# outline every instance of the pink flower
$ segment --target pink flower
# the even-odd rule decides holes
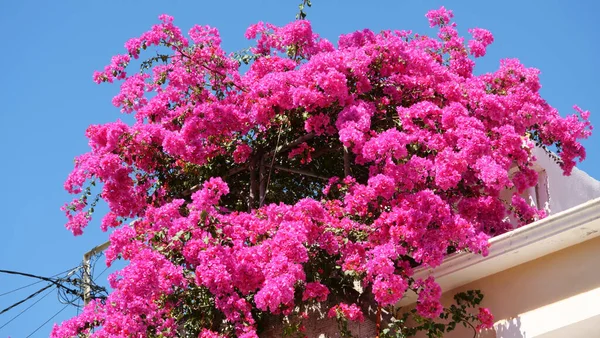
[[[494,318],[492,314],[489,309],[481,307],[479,309],[479,314],[478,312],[477,319],[481,322],[479,323],[481,324],[477,325],[476,330],[479,331],[483,329],[488,329],[493,327],[494,322]]]
[[[233,153],[233,156],[235,163],[243,163],[247,161],[252,152],[252,148],[246,144],[242,144],[238,145]]]
[[[453,18],[453,12],[450,10],[446,10],[443,5],[440,9],[436,10],[432,10],[427,13],[426,16],[429,20],[429,22],[431,27],[437,26],[441,26],[445,25],[449,23],[451,18]]]
[[[493,35],[487,30],[479,28],[468,29],[473,36],[474,39],[468,42],[470,52],[473,56],[477,57],[481,57],[485,55],[487,46],[494,41]]]
[[[392,305],[397,303],[404,295],[408,287],[408,283],[401,277],[397,275],[391,275],[387,277],[381,277],[377,278],[373,284],[373,292],[375,299],[379,305],[384,306]]]
[[[305,301],[309,299],[314,299],[320,302],[325,302],[329,293],[329,289],[324,285],[320,283],[316,282],[312,282],[306,284],[305,290],[302,297],[302,300]]]
[[[327,128],[330,124],[330,119],[327,115],[323,114],[317,114],[319,115],[310,116],[305,122],[305,130],[308,132],[314,132],[318,136],[322,135],[328,130]]]
[[[109,265],[119,258],[130,263],[108,278],[113,289],[106,302],[91,302],[80,315],[53,328],[52,337],[93,336],[176,336],[183,324],[180,311],[195,313],[206,305],[219,313],[219,322],[210,323],[211,316],[201,316],[200,337],[212,338],[228,335],[257,338],[256,313],[294,316],[300,302],[325,303],[333,287],[331,277],[347,275],[371,290],[378,305],[396,304],[410,287],[418,292],[416,310],[421,317],[438,318],[442,310],[440,286],[431,278],[415,280],[412,263],[431,268],[442,264],[450,249],[487,254],[489,238],[546,216],[519,195],[538,182],[532,151],[536,143],[556,149],[565,176],[587,155],[581,141],[591,135],[590,113],[575,106],[575,115],[563,117],[540,96],[539,70],[525,67],[518,59],[503,59],[497,72],[474,74],[475,58],[483,56],[494,39],[489,31],[474,27],[468,44],[452,21],[453,13],[443,7],[426,14],[429,24],[439,29],[430,37],[406,31],[359,31],[341,36],[337,47],[317,35],[308,21],[299,19],[281,27],[263,22],[250,26],[245,36],[256,41],[248,52],[235,56],[225,51],[217,28],[195,25],[184,35],[171,16],[161,15],[156,26],[126,42],[124,54],[115,55],[93,78],[97,83],[123,80],[112,104],[133,117],[134,123],[116,122],[90,126],[86,132],[90,150],[78,158],[63,187],[70,193],[80,195],[62,208],[67,218],[66,229],[79,236],[91,220],[96,195],[109,207],[99,227],[111,232],[106,257]],[[331,308],[328,315],[339,320],[364,320],[359,306],[341,303]],[[281,170],[246,166],[251,156],[262,156],[262,164],[276,163]],[[480,328],[490,327],[493,319],[486,308],[479,311]],[[141,57],[147,67],[128,74],[131,60]],[[500,192],[513,187],[516,192],[507,206]],[[515,225],[506,220],[511,213],[518,219]],[[261,195],[274,203],[264,205]]]
[[[114,228],[120,225],[121,223],[122,222],[117,219],[117,215],[112,212],[108,212],[103,218],[101,223],[101,227],[102,231],[107,231],[109,227],[110,228]]]
[[[219,334],[216,332],[203,328],[199,335],[199,338],[220,338],[224,337],[223,335]]]
[[[328,312],[328,318],[336,318],[340,317],[344,318],[348,320],[362,322],[364,321],[364,316],[360,308],[355,304],[349,305],[345,303],[341,303],[331,308]]]
[[[291,150],[288,155],[288,158],[293,158],[297,156],[301,156],[300,163],[303,164],[307,164],[311,162],[312,160],[311,153],[314,152],[314,148],[309,146],[306,142],[304,142],[297,147]]]
[[[420,315],[424,317],[433,319],[438,317],[443,311],[443,307],[440,302],[440,298],[442,293],[441,288],[434,280],[433,277],[429,277],[425,280],[417,280],[416,285],[422,290],[418,293],[417,310]]]

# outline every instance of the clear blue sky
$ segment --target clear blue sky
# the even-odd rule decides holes
[[[113,121],[123,116],[111,104],[112,96],[119,90],[117,85],[97,85],[92,82],[92,72],[107,64],[113,54],[124,52],[123,45],[128,38],[137,36],[156,22],[159,14],[166,13],[174,16],[176,23],[186,31],[194,24],[206,24],[220,28],[225,50],[234,51],[249,46],[243,35],[247,26],[258,21],[284,24],[294,18],[299,0],[241,1],[12,1],[0,1],[1,63],[0,104],[0,224],[2,242],[0,246],[0,269],[17,270],[48,276],[78,265],[84,252],[107,239],[107,234],[98,231],[98,216],[83,236],[73,237],[63,226],[65,219],[58,207],[72,198],[62,190],[63,181],[72,168],[74,157],[88,150],[84,132],[88,125]],[[428,26],[424,15],[428,9],[437,9],[442,4],[453,10],[461,33],[472,27],[488,28],[495,36],[496,42],[489,48],[487,57],[479,60],[476,72],[495,71],[502,57],[519,58],[526,65],[541,69],[542,95],[564,115],[572,113],[571,105],[576,104],[592,112],[592,122],[599,130],[585,143],[589,158],[579,167],[600,179],[600,108],[599,91],[600,67],[598,63],[600,23],[597,19],[600,8],[599,1],[405,1],[348,1],[314,0],[308,16],[317,32],[334,42],[340,34],[367,28],[377,31],[384,29],[407,29],[426,34],[436,34]],[[0,337],[25,337],[63,307],[54,292],[1,330]],[[31,282],[33,280],[0,274],[0,294]],[[43,283],[0,298],[0,310],[40,288]],[[76,315],[76,308],[68,307],[32,337],[47,337],[54,321],[61,321]],[[0,316],[0,327],[26,307],[29,302]],[[103,270],[102,261],[96,273]]]

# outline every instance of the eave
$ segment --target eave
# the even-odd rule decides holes
[[[489,255],[483,257],[482,255],[464,252],[453,254],[447,257],[441,265],[435,268],[422,268],[415,271],[415,278],[425,278],[432,274],[444,292],[454,289],[480,279],[511,268],[594,238],[600,235],[600,197],[501,235],[490,239]],[[398,305],[408,305],[417,301],[417,295],[412,291],[407,293]]]

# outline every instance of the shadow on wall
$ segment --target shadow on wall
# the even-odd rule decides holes
[[[508,319],[499,323],[495,325],[496,334],[496,338],[527,338],[526,332],[522,332],[521,327],[521,317],[514,317],[509,319]]]

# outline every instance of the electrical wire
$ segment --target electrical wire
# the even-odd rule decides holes
[[[28,296],[24,299],[15,303],[8,307],[0,311],[0,315],[19,305],[36,296],[47,289],[55,285],[51,284],[50,284],[37,291]]]
[[[59,301],[61,293],[65,295],[69,294],[80,295],[76,290],[73,290],[64,285],[64,283],[72,283],[71,276],[81,267],[76,267],[64,271],[49,277],[38,276],[32,274],[14,271],[6,270],[0,270],[0,272],[8,274],[20,275],[28,277],[40,279],[39,283],[40,282],[45,281],[51,283],[46,286],[23,299],[0,311],[0,315],[1,315],[21,304],[33,298],[43,292],[47,289],[51,287],[56,286],[59,292]],[[67,272],[67,275],[61,278],[53,278],[63,274]],[[33,283],[24,287],[30,286],[37,283]],[[10,293],[17,290],[12,290],[7,293]],[[22,287],[18,289],[25,288]]]
[[[6,326],[11,322],[17,318],[25,312],[34,306],[47,296],[52,293],[53,290],[51,289],[50,291],[45,294],[29,306],[13,317],[8,321],[1,326],[0,325],[0,329],[4,328]]]
[[[95,270],[97,264],[100,260],[100,258],[102,254],[98,254],[97,256],[96,254],[93,264],[91,266],[90,276],[94,276]]]
[[[93,281],[95,281],[105,272],[110,268],[108,266],[93,279]]]
[[[59,301],[65,306],[33,331],[33,332],[26,337],[30,337],[70,305],[76,305],[79,313],[80,304],[83,294],[64,285],[66,283],[82,287],[84,283],[82,265],[69,269],[49,277],[42,276],[10,270],[0,270],[0,273],[19,275],[27,277],[39,279],[39,281],[2,293],[0,296],[4,296],[22,289],[35,285],[44,281],[49,282],[48,285],[31,294],[24,299],[0,311],[0,315],[31,299],[50,288],[56,287]],[[104,299],[107,297],[101,294],[107,294],[106,288],[96,285],[95,281],[110,268],[106,267],[102,272],[92,279],[88,286],[94,294],[92,297]],[[54,290],[50,290],[33,303],[6,322],[0,328],[1,329],[23,314],[49,295]],[[93,277],[95,271],[95,267],[99,259],[99,256],[91,267],[90,273]],[[60,278],[53,278],[64,274],[68,274]]]
[[[108,293],[105,287],[99,286],[96,282],[99,277],[109,268],[107,267],[99,274],[92,278],[86,278],[84,270],[80,267],[77,271],[74,271],[72,278],[68,278],[64,281],[80,289],[76,291],[65,288],[58,288],[58,299],[60,303],[73,305],[79,310],[82,306],[80,301],[85,298],[82,290],[87,289],[89,299],[106,299]],[[90,277],[94,276],[96,271],[95,267],[100,260],[101,253],[90,257]]]
[[[35,275],[32,274],[15,271],[7,270],[0,270],[0,273],[11,274],[24,276],[39,279],[44,281],[48,281],[54,283],[54,281],[52,278]]]
[[[39,280],[39,281],[31,283],[15,289],[0,294],[0,297],[3,296],[10,294],[25,288],[38,284],[44,281],[45,280]],[[78,267],[71,268],[67,270],[57,273],[49,277],[49,278],[53,278],[66,273],[69,273],[76,270],[80,268],[82,266],[76,266]]]
[[[70,305],[68,304],[67,304],[60,310],[47,320],[39,326],[31,333],[25,338],[27,338],[31,337],[34,334],[45,325],[49,322],[55,317],[63,311]]]
[[[10,291],[8,291],[4,293],[0,294],[0,297],[3,296],[10,294],[17,291],[40,283],[44,281],[41,280],[36,282],[14,289]]]
[[[102,255],[101,253],[96,254],[98,255],[93,256],[94,258],[93,262],[91,262],[90,271],[90,277],[86,285],[89,289],[89,295],[90,299],[102,299],[100,300],[107,299],[108,293],[105,287],[99,286],[96,282],[100,276],[110,268],[108,266],[103,269],[99,274],[94,277],[96,269],[95,268]],[[81,272],[81,277],[80,281],[87,280],[82,277],[84,272],[80,270]],[[75,306],[77,304],[71,303]],[[82,286],[84,284],[82,281]]]
[[[48,285],[31,294],[22,300],[0,311],[0,315],[29,300],[35,297],[41,293],[56,286],[58,299],[65,306],[39,326],[27,336],[28,338],[32,336],[70,305],[75,305],[79,314],[80,303],[83,296],[81,293],[66,286],[63,284],[70,284],[79,288],[84,287],[82,265],[69,269],[49,277],[42,276],[10,270],[0,270],[0,273],[17,275],[39,279],[38,281],[17,288],[0,294],[1,297],[23,289],[40,283],[44,281],[49,282]],[[99,286],[95,283],[98,278],[108,270],[107,266],[102,272],[92,279],[87,287],[89,287],[93,298],[105,299],[107,294],[107,290],[103,287]],[[1,326],[0,329],[5,327],[41,301],[54,291],[51,289],[30,305],[24,309]],[[99,256],[91,267],[90,275],[94,276],[96,264],[99,260]],[[68,275],[58,278],[54,278],[66,273]]]

